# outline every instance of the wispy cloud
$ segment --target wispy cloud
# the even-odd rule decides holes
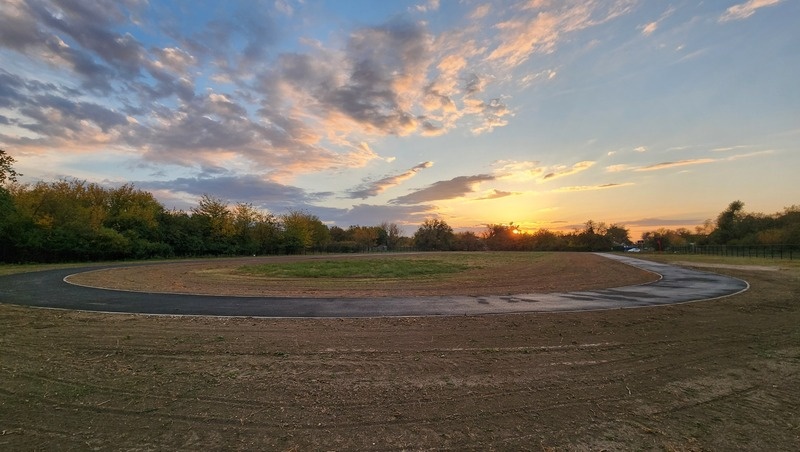
[[[766,150],[751,152],[752,153],[741,154],[730,156],[724,159],[726,161],[733,161],[748,158],[765,156],[766,155],[770,155],[775,153],[775,151],[770,149],[771,150]]]
[[[716,161],[715,159],[707,158],[702,158],[698,159],[688,159],[676,161],[658,163],[637,168],[633,171],[655,171],[677,167],[688,166],[703,164],[712,163]]]
[[[593,166],[596,163],[592,161],[582,161],[570,166],[559,166],[554,168],[549,172],[542,177],[543,181],[548,181],[575,174],[586,170]]]
[[[752,148],[754,146],[750,145],[735,145],[733,146],[728,146],[711,149],[711,152],[727,152],[742,149]]]
[[[535,161],[516,161],[502,160],[494,162],[494,164],[497,168],[495,172],[498,178],[522,182],[533,180],[541,177],[545,170],[539,166],[539,162]]]
[[[452,199],[462,197],[475,191],[477,186],[484,182],[495,180],[495,176],[484,174],[472,176],[460,176],[449,180],[437,182],[425,188],[416,191],[410,194],[396,198],[389,202],[393,204],[417,204],[439,200]]]
[[[643,166],[636,166],[629,164],[621,164],[606,166],[605,171],[611,173],[615,173],[629,171],[641,172],[656,171],[679,167],[698,165],[729,161],[755,157],[772,154],[775,150],[763,150],[749,153],[732,155],[722,158],[703,158],[685,159],[673,161],[660,162]],[[711,149],[711,152],[726,152],[742,148],[747,148],[752,146],[741,145],[743,146],[735,146]]]
[[[560,2],[561,7],[543,10],[547,2],[532,2],[524,3],[521,9],[515,12],[515,17],[495,25],[497,31],[498,43],[488,56],[488,60],[496,62],[507,68],[514,68],[527,60],[535,53],[545,54],[552,53],[564,35],[604,23],[630,11],[635,2],[628,0],[618,0],[609,2]]]
[[[439,9],[440,4],[440,0],[428,0],[426,3],[418,4],[413,6],[412,10],[418,12],[424,12],[435,11]]]
[[[606,167],[606,171],[609,172],[622,172],[631,170],[636,168],[630,165],[626,164],[619,164],[615,165],[611,165]]]
[[[609,183],[607,184],[596,185],[586,186],[573,186],[563,187],[556,189],[552,190],[552,192],[560,193],[561,192],[575,192],[594,191],[625,187],[635,185],[632,183]]]
[[[414,176],[420,171],[433,166],[433,162],[427,161],[415,166],[408,170],[402,173],[385,177],[376,181],[372,181],[361,185],[347,192],[347,196],[352,199],[364,199],[375,196],[390,188],[398,185]]]
[[[489,200],[502,198],[521,194],[518,192],[500,191],[502,190],[493,189],[483,196],[475,199],[478,200]]]
[[[783,0],[749,0],[749,1],[729,7],[720,17],[719,22],[725,22],[735,20],[740,20],[745,19],[753,15],[760,8],[772,6],[779,4]]]
[[[662,22],[670,16],[675,12],[675,8],[671,6],[656,20],[639,27],[643,35],[648,36],[657,30],[661,22]]]
[[[622,222],[628,226],[653,227],[666,227],[695,226],[702,223],[704,220],[699,218],[681,219],[646,218],[639,219]]]

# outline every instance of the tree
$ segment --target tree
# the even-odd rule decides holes
[[[532,234],[531,249],[542,251],[554,251],[566,249],[566,244],[563,235],[557,234],[546,229],[539,229],[538,231]]]
[[[16,160],[11,156],[7,154],[4,150],[0,149],[0,185],[4,185],[7,180],[11,182],[17,182],[17,176],[22,176],[22,174],[17,173],[12,166]]]
[[[259,250],[259,244],[255,233],[257,224],[264,220],[264,216],[249,203],[237,203],[232,210],[232,219],[233,235],[236,242],[236,254],[256,254]]]
[[[351,239],[353,241],[358,245],[360,251],[365,252],[369,251],[374,247],[378,245],[378,241],[380,237],[379,228],[375,227],[356,226],[358,225],[348,227],[348,232]]]
[[[200,222],[203,238],[205,244],[206,252],[213,254],[221,254],[231,252],[230,247],[230,242],[234,235],[233,216],[226,202],[207,194],[203,194],[197,206],[191,209],[193,219]]]
[[[436,219],[426,219],[414,235],[414,245],[417,249],[425,251],[444,251],[451,250],[454,239],[454,234],[452,228],[446,222]]]
[[[604,222],[597,223],[592,220],[588,220],[585,224],[584,229],[576,235],[576,237],[578,248],[589,251],[605,251],[610,250],[613,248],[611,236],[608,236],[608,229]]]
[[[401,237],[401,233],[400,229],[398,225],[394,223],[382,222],[379,227],[385,235],[385,243],[384,243],[389,251],[393,251],[397,249],[399,245]]]
[[[743,216],[742,211],[745,204],[741,201],[737,200],[729,204],[728,208],[719,215],[717,219],[717,229],[711,234],[710,238],[714,243],[725,244],[739,237],[739,225]]]
[[[118,188],[110,190],[107,197],[108,212],[103,225],[117,232],[126,238],[130,243],[130,251],[133,257],[138,258],[165,257],[172,255],[172,250],[164,241],[162,225],[160,221],[164,212],[164,208],[151,193],[135,189],[132,184],[127,184]]]
[[[484,241],[475,233],[471,231],[464,231],[455,233],[453,245],[453,249],[459,251],[479,251],[485,249]]]
[[[487,225],[487,229],[483,235],[484,242],[489,250],[515,250],[519,249],[519,244],[518,237],[521,233],[519,226],[515,226],[513,223],[507,225],[501,224],[491,224]]]
[[[611,241],[613,245],[627,245],[631,244],[629,236],[629,230],[623,226],[615,224],[611,224],[607,229],[605,235],[607,239]]]
[[[24,224],[17,211],[12,194],[0,186],[0,262],[11,262],[20,260],[21,256],[21,248],[23,236],[26,229]]]
[[[290,254],[304,253],[310,250],[322,250],[330,239],[330,234],[327,227],[321,222],[317,216],[301,211],[291,211],[281,217],[283,229],[281,244],[285,253]]]

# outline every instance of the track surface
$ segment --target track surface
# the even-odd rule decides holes
[[[256,317],[357,317],[465,315],[535,312],[586,311],[667,305],[717,298],[742,292],[748,288],[747,282],[739,279],[619,255],[601,254],[602,256],[659,274],[663,277],[654,283],[601,290],[561,293],[474,297],[468,296],[396,298],[319,298],[241,297],[129,292],[83,287],[63,282],[69,275],[98,268],[66,269],[10,275],[0,278],[0,302],[28,306],[105,312],[177,315],[241,316]]]

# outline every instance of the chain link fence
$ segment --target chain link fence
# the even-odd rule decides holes
[[[800,245],[760,245],[750,246],[728,245],[714,245],[696,246],[690,245],[681,247],[672,247],[670,251],[683,254],[694,254],[724,256],[761,258],[782,259],[800,259]]]

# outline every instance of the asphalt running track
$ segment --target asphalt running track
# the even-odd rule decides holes
[[[92,267],[54,270],[17,274],[0,277],[0,303],[37,307],[113,313],[137,313],[141,314],[270,317],[372,317],[395,316],[437,316],[586,311],[659,306],[713,299],[733,295],[747,290],[749,286],[746,281],[718,274],[705,272],[613,254],[599,255],[661,275],[661,279],[653,283],[600,290],[541,294],[520,294],[509,296],[441,296],[437,297],[321,298],[245,297],[131,292],[92,288],[69,284],[64,280],[71,274],[107,267]]]

